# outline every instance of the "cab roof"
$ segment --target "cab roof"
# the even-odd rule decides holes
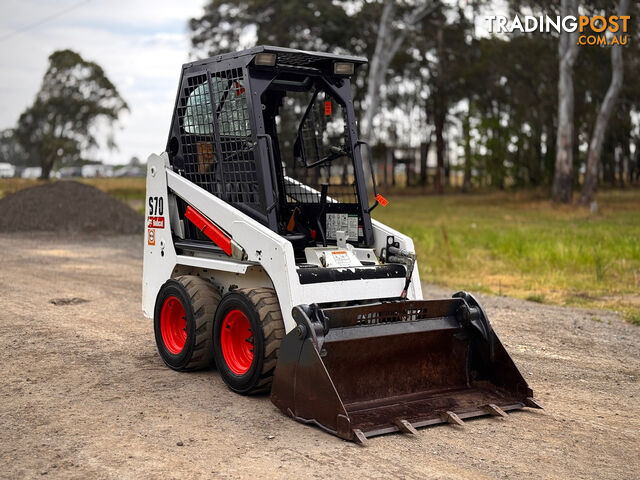
[[[363,57],[352,56],[348,55],[339,55],[323,52],[317,52],[272,46],[257,46],[245,50],[220,54],[204,59],[184,64],[183,68],[210,64],[216,62],[221,62],[248,56],[254,57],[256,55],[263,52],[268,53],[275,53],[277,57],[276,65],[282,66],[307,67],[321,69],[331,68],[332,62],[349,62],[355,64],[356,67],[367,63],[367,59]]]

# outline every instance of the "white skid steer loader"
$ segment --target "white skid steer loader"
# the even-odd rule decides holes
[[[412,239],[370,218],[370,212],[384,199],[375,192],[375,178],[366,179],[360,151],[367,144],[357,138],[350,79],[366,59],[273,47],[257,47],[240,52],[220,55],[183,66],[165,154],[150,156],[148,162],[143,284],[143,312],[153,320],[158,351],[166,365],[175,370],[203,369],[214,362],[228,388],[240,394],[271,392],[271,400],[284,413],[301,422],[313,424],[344,439],[364,443],[368,437],[398,431],[414,434],[416,427],[445,422],[461,424],[465,418],[484,415],[504,415],[507,410],[541,407],[496,335],[479,303],[464,291],[448,299],[423,301]]]

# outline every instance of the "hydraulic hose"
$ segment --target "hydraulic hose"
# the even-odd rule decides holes
[[[406,298],[416,260],[416,255],[408,250],[399,248],[389,245],[387,248],[387,261],[391,263],[397,263],[405,265],[406,269],[406,279],[405,286],[400,297]]]

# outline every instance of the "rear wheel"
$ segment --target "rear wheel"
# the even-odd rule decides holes
[[[215,312],[221,297],[215,287],[207,280],[194,276],[181,276],[166,282],[161,288],[156,301],[154,316],[154,329],[156,342],[159,353],[166,365],[175,370],[181,371],[198,369],[207,367],[212,363],[213,355],[212,335]]]
[[[231,390],[243,394],[252,394],[270,391],[273,373],[277,360],[278,350],[285,333],[281,312],[275,291],[270,288],[258,288],[256,289],[237,289],[224,296],[219,305],[216,313],[213,338],[216,365],[224,381]]]

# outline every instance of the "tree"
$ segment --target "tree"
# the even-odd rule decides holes
[[[470,91],[468,80],[470,75],[469,47],[472,41],[472,32],[473,26],[466,17],[463,11],[460,7],[457,11],[447,12],[441,9],[434,15],[423,20],[422,34],[415,41],[421,53],[418,67],[425,79],[429,94],[425,104],[425,117],[433,122],[433,132],[435,136],[436,158],[436,170],[434,180],[434,188],[437,193],[443,193],[444,184],[449,182],[451,166],[445,153],[447,143],[446,134],[450,110],[460,101],[468,98]]]
[[[554,177],[552,191],[552,201],[563,203],[570,203],[572,199],[573,179],[574,127],[574,99],[573,68],[578,55],[577,32],[569,33],[563,31],[560,35],[558,52],[559,56],[558,105],[558,122],[556,142],[556,156]],[[563,17],[570,15],[578,16],[578,0],[561,0],[561,13]]]
[[[595,124],[588,151],[585,179],[583,185],[580,200],[580,204],[587,205],[594,199],[598,184],[598,173],[603,144],[608,124],[619,94],[623,84],[624,72],[624,68],[622,47],[618,44],[611,47],[611,60],[612,70],[611,81],[604,99],[600,107]],[[618,14],[619,18],[627,14],[629,9],[629,0],[620,0]],[[615,34],[614,38],[620,39],[622,34],[622,27]]]
[[[256,44],[269,44],[366,56],[371,62],[353,78],[356,114],[361,120],[361,137],[385,143],[389,149],[414,149],[422,143],[420,184],[426,184],[426,145],[433,148],[437,162],[433,188],[442,192],[452,170],[464,171],[464,189],[477,185],[501,188],[549,185],[554,201],[570,202],[586,157],[584,148],[592,137],[598,111],[611,80],[608,49],[579,47],[576,34],[513,33],[507,36],[476,37],[474,18],[489,0],[459,0],[451,3],[440,0],[331,0],[292,0],[284,3],[271,0],[208,0],[202,16],[190,22],[193,53],[215,54]],[[601,147],[605,180],[613,183],[623,176],[636,179],[640,170],[637,150],[630,145],[638,142],[636,112],[640,111],[640,83],[629,81],[623,85],[608,123]],[[546,0],[507,0],[510,14],[564,16],[581,14],[589,16],[603,14],[612,4],[603,0],[563,0],[557,3]],[[624,51],[625,78],[636,76],[640,65],[640,44],[631,42]],[[638,23],[628,23],[639,32]],[[382,148],[372,150],[381,155]],[[458,148],[450,148],[458,140]]]
[[[0,132],[0,163],[9,163],[18,166],[33,166],[30,162],[30,158],[16,139],[15,131],[12,129],[6,129],[1,131]]]
[[[205,6],[203,16],[190,20],[191,40],[195,52],[211,55],[247,46],[246,39],[253,36],[256,44],[286,45],[293,48],[365,55],[370,61],[364,81],[356,81],[365,85],[365,98],[361,129],[362,136],[368,138],[371,134],[371,124],[380,104],[381,88],[387,76],[394,57],[405,48],[422,20],[442,6],[440,0],[422,1],[404,0],[365,2],[357,5],[350,1],[340,1],[328,2],[297,0],[276,3],[271,0],[244,0],[236,3],[223,0],[209,0]],[[357,89],[358,98],[362,96],[362,89]]]
[[[93,62],[84,60],[79,54],[70,50],[60,50],[52,53],[49,58],[49,65],[33,104],[22,113],[15,130],[16,140],[28,155],[42,166],[41,178],[48,178],[55,164],[66,164],[80,160],[83,153],[88,149],[99,145],[96,130],[101,127],[112,127],[123,111],[129,108],[100,66]],[[110,149],[115,147],[111,130],[107,135],[107,145]]]
[[[348,50],[358,51],[352,43],[353,37],[349,35],[353,28],[350,18],[339,2],[292,0],[285,2],[275,2],[271,0],[244,0],[238,1],[216,0],[207,0],[202,17],[190,19],[191,41],[194,52],[207,55],[213,55],[249,46],[247,42],[258,44],[279,45],[308,50]]]
[[[398,8],[395,1],[389,1],[384,4],[380,19],[374,51],[370,59],[367,80],[367,90],[365,100],[366,109],[361,124],[361,134],[366,138],[371,137],[373,120],[378,109],[381,85],[383,84],[392,61],[404,45],[408,35],[415,30],[421,21],[435,11],[440,5],[439,1],[419,2],[414,6],[410,7],[404,16],[396,19]]]

